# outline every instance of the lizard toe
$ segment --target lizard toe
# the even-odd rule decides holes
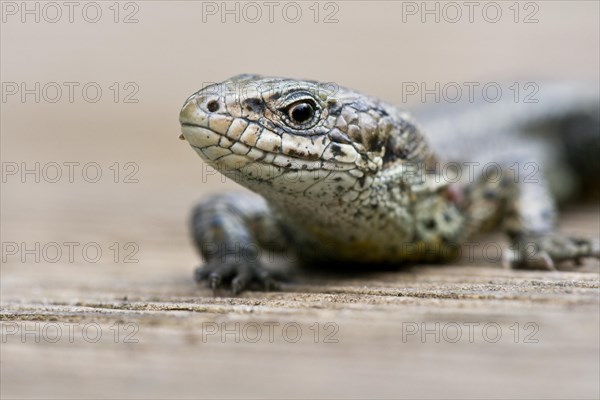
[[[278,289],[277,283],[269,271],[265,269],[258,263],[254,261],[250,261],[238,260],[233,258],[220,261],[216,259],[208,262],[203,266],[196,268],[194,275],[195,281],[200,284],[206,282],[216,296],[217,290],[223,285],[230,286],[233,295],[237,295],[250,287],[258,287],[268,291]]]
[[[541,269],[552,271],[557,270],[556,266],[564,262],[570,261],[576,266],[584,265],[582,259],[590,257],[598,258],[600,255],[600,245],[597,240],[577,237],[573,237],[558,233],[551,233],[543,235],[526,237],[516,243],[515,248],[510,250],[505,258],[504,265],[514,268]]]

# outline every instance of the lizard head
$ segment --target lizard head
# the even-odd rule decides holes
[[[378,180],[381,171],[398,163],[424,159],[426,155],[425,145],[416,125],[408,114],[375,99],[334,84],[250,75],[239,75],[221,83],[205,87],[188,98],[179,114],[183,137],[204,160],[228,177],[268,198],[303,196],[319,199],[321,203],[356,200]]]

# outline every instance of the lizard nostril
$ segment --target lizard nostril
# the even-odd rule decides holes
[[[207,107],[208,111],[212,112],[216,112],[219,108],[219,102],[215,100],[212,100],[207,103]]]

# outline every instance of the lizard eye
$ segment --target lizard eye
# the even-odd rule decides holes
[[[289,119],[295,123],[299,124],[303,124],[309,121],[313,118],[314,114],[314,109],[313,105],[306,101],[302,101],[293,104],[288,107],[287,112]]]
[[[320,110],[316,102],[312,97],[304,96],[304,98],[298,99],[290,99],[288,104],[279,109],[283,115],[283,121],[290,127],[294,129],[308,129],[315,125],[319,119],[320,114]]]

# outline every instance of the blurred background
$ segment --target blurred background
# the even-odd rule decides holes
[[[185,98],[205,85],[243,72],[312,79],[348,86],[407,108],[421,105],[420,96],[406,96],[407,81],[434,87],[436,83],[502,82],[506,95],[513,94],[503,82],[564,80],[586,81],[597,87],[600,55],[599,5],[597,1],[520,1],[474,2],[473,9],[461,2],[305,1],[272,3],[181,1],[75,2],[72,9],[62,3],[2,1],[1,50],[1,157],[2,161],[1,224],[2,245],[1,294],[4,320],[34,320],[42,308],[56,318],[89,319],[89,307],[130,301],[210,304],[205,311],[193,309],[203,322],[233,312],[239,319],[252,312],[249,304],[213,300],[208,291],[195,288],[190,273],[199,260],[188,236],[187,223],[192,205],[208,194],[240,188],[208,169],[186,143],[179,140],[178,112]],[[481,381],[447,372],[455,367],[453,352],[445,347],[425,353],[444,355],[439,359],[423,359],[409,351],[400,368],[385,346],[371,352],[360,346],[367,341],[384,343],[385,328],[360,331],[363,320],[350,319],[346,347],[296,351],[295,363],[285,357],[289,346],[271,347],[267,357],[262,350],[214,347],[186,349],[197,327],[175,312],[167,324],[149,332],[143,354],[128,350],[127,361],[122,356],[123,347],[95,352],[89,347],[47,346],[8,342],[2,345],[2,397],[134,396],[239,397],[266,395],[298,397],[307,396],[483,396],[488,389],[498,396],[559,395],[598,396],[597,318],[586,313],[573,316],[572,324],[590,332],[581,348],[564,350],[588,355],[584,367],[571,365],[567,376],[577,382],[572,391],[562,392],[560,384],[544,382],[543,375],[560,377],[552,368],[531,372],[525,364],[516,369],[541,378],[531,383],[524,374],[513,387],[510,361],[469,355],[459,368],[497,371],[496,378],[480,374]],[[598,212],[579,214],[573,226],[597,237]],[[582,333],[561,326],[559,318],[552,314],[547,337]],[[432,388],[419,372],[431,369],[442,386]],[[378,314],[365,314],[371,323],[398,329]],[[548,352],[531,357],[549,366],[557,359]],[[503,304],[492,316],[523,313]],[[359,347],[365,351],[350,359],[337,357]],[[343,318],[343,310],[331,311],[317,318]],[[173,366],[191,354],[198,359],[185,361],[191,369]],[[394,385],[399,376],[411,376],[401,387]],[[72,260],[67,253],[70,242],[77,243]],[[269,386],[261,375],[280,377]],[[261,318],[284,318],[285,312]],[[165,354],[167,343],[178,345]],[[594,294],[594,282],[585,287]],[[474,318],[489,318],[483,311]],[[453,385],[462,381],[463,392]],[[83,307],[66,310],[60,306]]]

